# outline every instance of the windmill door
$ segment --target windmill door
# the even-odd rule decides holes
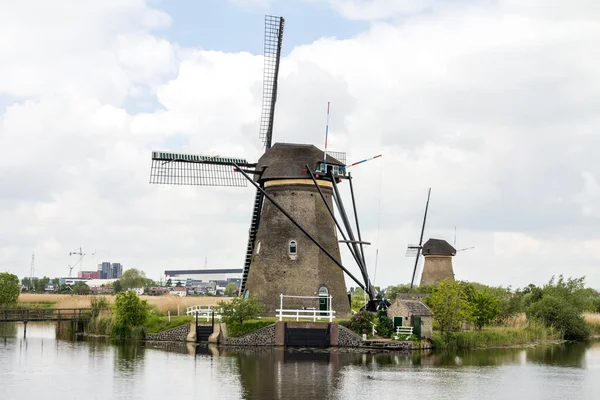
[[[327,311],[329,310],[329,306],[328,302],[329,300],[329,296],[328,289],[325,287],[321,287],[319,290],[319,310],[322,311]],[[321,316],[326,316],[329,314],[321,312]]]
[[[421,339],[421,317],[419,316],[413,315],[411,319],[412,319],[413,333],[419,339]]]

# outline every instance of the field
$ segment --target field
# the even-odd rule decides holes
[[[50,305],[57,308],[85,308],[90,307],[90,299],[94,297],[105,297],[111,305],[116,297],[110,295],[104,296],[92,296],[59,294],[36,294],[24,293],[19,296],[18,302],[23,306],[29,305],[33,306]],[[186,307],[194,305],[216,305],[220,301],[227,301],[231,298],[225,297],[180,297],[176,295],[165,295],[161,296],[140,296],[143,300],[147,300],[149,304],[160,312],[166,314],[168,310],[173,315],[177,315],[179,306],[179,313],[184,315]]]

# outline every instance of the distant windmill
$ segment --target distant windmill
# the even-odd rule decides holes
[[[415,262],[410,287],[413,288],[416,273],[419,260],[419,257],[421,254],[423,239],[424,232],[428,210],[428,207],[430,198],[431,188],[429,188],[428,191],[427,200],[424,215],[420,237],[418,245],[408,245],[407,248],[406,257],[415,257]]]

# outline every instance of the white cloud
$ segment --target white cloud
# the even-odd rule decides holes
[[[326,103],[331,100],[330,149],[347,151],[349,162],[383,153],[383,157],[353,169],[364,239],[374,243],[368,250],[369,269],[374,270],[375,250],[379,249],[377,284],[406,282],[412,273],[412,260],[404,258],[405,245],[418,239],[427,186],[433,188],[426,237],[442,237],[452,242],[454,225],[458,227],[458,248],[476,246],[454,258],[455,272],[460,279],[519,286],[546,281],[554,273],[587,276],[591,285],[600,286],[594,247],[598,242],[598,179],[600,167],[596,151],[600,142],[597,111],[600,101],[599,57],[600,29],[595,12],[583,13],[582,3],[556,3],[562,12],[553,14],[529,1],[443,6],[426,2],[338,2],[337,6],[376,20],[433,4],[433,11],[373,25],[366,32],[347,40],[326,39],[296,47],[282,63],[274,140],[323,144]],[[79,2],[65,14],[49,7],[43,20],[29,12],[32,2],[0,6],[0,95],[10,97],[12,104],[0,112],[0,268],[27,275],[32,251],[36,253],[38,275],[67,274],[68,252],[82,245],[90,254],[95,247],[98,255],[83,262],[88,267],[106,258],[146,270],[155,278],[165,269],[199,267],[207,256],[210,266],[227,267],[242,265],[253,194],[253,189],[148,186],[150,150],[157,149],[248,157],[252,161],[261,154],[258,134],[262,88],[262,58],[246,53],[231,54],[180,48],[154,31],[170,24],[169,16],[142,1]],[[127,106],[131,103],[157,103],[160,109],[134,114]]]

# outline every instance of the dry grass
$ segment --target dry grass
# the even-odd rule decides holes
[[[527,320],[526,315],[525,313],[521,313],[510,317],[505,320],[501,325],[503,327],[518,328],[525,327],[527,324]]]
[[[177,314],[179,305],[179,313],[184,314],[186,307],[194,305],[215,305],[220,301],[227,301],[231,299],[227,297],[181,297],[174,295],[165,295],[161,296],[140,296],[142,299],[147,300],[149,304],[160,312],[166,314],[168,310],[173,314]],[[56,294],[36,294],[24,293],[19,296],[19,302],[25,304],[52,304],[58,308],[83,308],[90,307],[90,299],[95,296]],[[114,303],[115,296],[105,296],[110,304]]]
[[[584,313],[583,316],[586,322],[592,324],[600,324],[600,313]]]

